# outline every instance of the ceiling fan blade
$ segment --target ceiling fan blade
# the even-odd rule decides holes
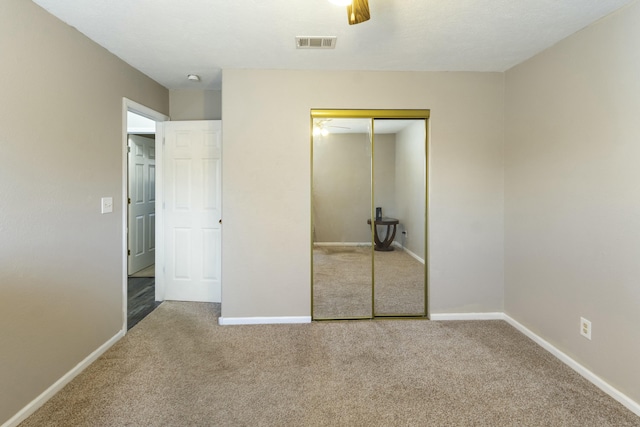
[[[349,25],[353,25],[361,23],[366,21],[370,19],[370,13],[369,9],[368,0],[353,0],[351,5],[347,6],[348,20]]]

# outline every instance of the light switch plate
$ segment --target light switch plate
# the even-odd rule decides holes
[[[113,198],[111,197],[102,197],[101,202],[101,212],[102,214],[109,213],[113,212]]]

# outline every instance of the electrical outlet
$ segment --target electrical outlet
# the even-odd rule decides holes
[[[403,234],[405,238],[408,238],[408,232],[406,229],[402,231],[402,235]]]
[[[592,330],[591,326],[592,326],[590,321],[582,317],[580,319],[580,331],[581,335],[590,340],[591,340],[591,334]]]

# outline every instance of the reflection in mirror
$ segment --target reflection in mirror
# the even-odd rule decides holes
[[[426,174],[426,131],[425,120],[399,120],[378,119],[374,121],[374,206],[376,210],[376,218],[374,268],[374,316],[415,316],[426,315],[425,306],[425,255]]]
[[[406,316],[427,317],[426,243],[427,205],[427,128],[428,110],[312,110],[313,123],[312,154],[312,230],[313,238],[312,317],[316,320]]]
[[[313,253],[313,319],[372,318],[372,233],[366,221],[371,217],[371,143],[369,131],[371,120],[367,119],[314,119],[313,146],[312,211]]]

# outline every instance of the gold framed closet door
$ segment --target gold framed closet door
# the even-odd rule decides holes
[[[311,110],[311,208],[312,274],[311,310],[313,320],[362,319],[380,317],[428,317],[428,110]]]

